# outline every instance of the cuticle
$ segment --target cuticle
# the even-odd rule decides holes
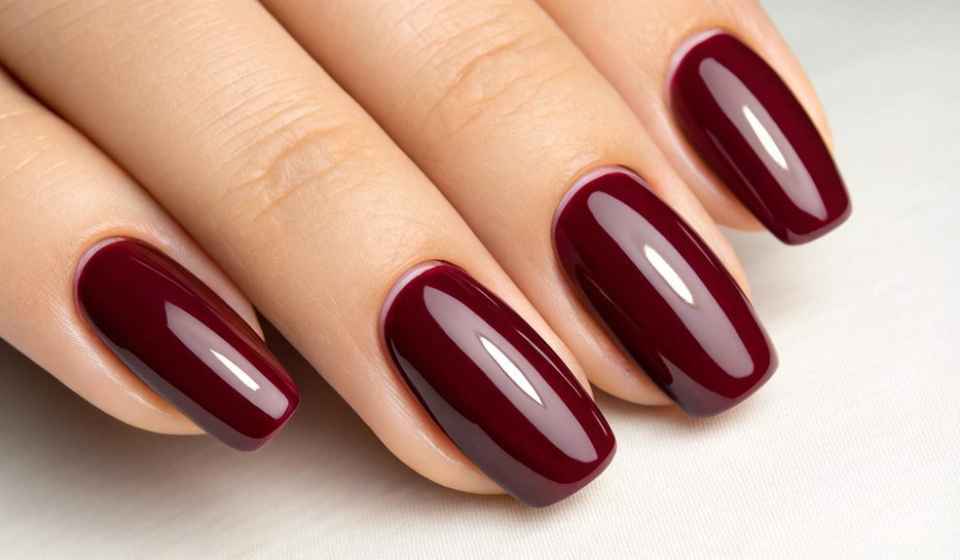
[[[680,64],[693,49],[707,40],[713,37],[721,35],[728,35],[736,38],[738,36],[726,28],[720,27],[710,27],[692,32],[678,43],[673,50],[669,60],[664,82],[664,99],[667,110],[672,114],[672,105],[670,92],[673,79]]]
[[[129,236],[119,235],[111,235],[100,239],[92,243],[83,251],[74,268],[73,283],[73,294],[75,302],[79,301],[78,294],[79,281],[85,267],[93,256],[105,248],[117,243],[128,242],[137,242],[138,240]]]
[[[596,179],[603,176],[614,173],[624,173],[631,176],[641,184],[646,185],[646,181],[641,176],[641,175],[629,167],[621,164],[606,164],[594,167],[587,171],[582,173],[570,184],[557,206],[552,218],[551,229],[551,240],[555,240],[557,224],[560,216],[567,205],[572,199],[582,188],[591,183]]]

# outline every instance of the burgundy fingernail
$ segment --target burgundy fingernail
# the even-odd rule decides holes
[[[554,504],[579,490],[604,471],[614,454],[616,440],[593,400],[546,342],[518,314],[456,266],[433,261],[414,268],[401,279],[386,302],[382,328],[385,344],[409,388],[443,431],[488,476],[523,503],[538,507]]]
[[[80,310],[92,327],[120,359],[149,386],[211,435],[240,450],[254,450],[266,443],[292,415],[299,401],[296,387],[261,339],[236,312],[196,277],[174,261],[141,241],[117,238],[91,250],[81,265],[76,290]]]
[[[634,174],[622,168],[604,168],[585,175],[570,191],[558,209],[554,227],[554,243],[562,267],[579,292],[621,347],[639,364],[652,380],[684,410],[695,416],[709,416],[731,408],[759,388],[777,368],[777,354],[744,294],[719,260],[696,233]]]
[[[672,107],[685,134],[703,159],[742,202],[774,235],[789,244],[800,244],[820,237],[843,223],[851,213],[849,197],[833,158],[809,116],[785,83],[765,61],[742,42],[728,34],[714,32],[694,37],[678,52],[670,87]]]

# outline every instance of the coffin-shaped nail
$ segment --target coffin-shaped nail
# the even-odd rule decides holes
[[[431,261],[408,271],[392,290],[384,306],[382,329],[385,344],[401,375],[423,407],[454,444],[487,475],[517,499],[531,506],[548,506],[574,493],[602,473],[614,455],[615,441],[612,432],[592,399],[557,355],[522,317],[455,265]]]
[[[292,415],[299,401],[297,388],[261,339],[238,314],[194,275],[154,248],[142,242],[129,239],[113,239],[99,244],[86,255],[79,269],[76,290],[78,305],[84,318],[119,358],[150,387],[207,432],[240,451],[257,449],[272,437]]]
[[[736,405],[760,387],[777,368],[776,352],[746,297],[720,261],[696,233],[636,175],[622,168],[604,168],[585,175],[569,192],[558,209],[554,225],[554,243],[560,263],[576,289],[615,340],[669,397],[692,416],[709,416]]]
[[[821,236],[843,223],[851,213],[849,197],[831,153],[804,108],[776,72],[759,56],[739,40],[725,33],[713,32],[694,36],[677,51],[670,83],[671,105],[681,128],[702,159],[757,218],[778,238],[789,244],[801,244]]]

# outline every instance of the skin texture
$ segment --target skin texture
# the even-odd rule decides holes
[[[586,171],[609,164],[624,165],[644,174],[668,203],[677,208],[718,253],[735,276],[745,285],[744,274],[733,252],[708,215],[677,177],[624,102],[535,3],[518,1],[452,0],[429,2],[412,11],[388,0],[362,0],[355,2],[318,2],[277,0],[267,3],[308,49],[384,127],[434,181],[574,353],[594,384],[613,395],[644,404],[665,404],[669,401],[621,351],[576,297],[557,264],[550,237],[550,226],[556,207],[571,184]],[[347,60],[337,54],[343,46],[358,55]],[[333,29],[321,29],[322,21],[344,22]],[[437,75],[433,82],[420,79],[426,71]],[[371,49],[366,43],[370,36],[381,38]]]
[[[138,179],[202,243],[261,310],[358,413],[393,452],[425,476],[452,487],[478,492],[500,492],[435,426],[400,379],[382,348],[376,327],[381,301],[398,276],[412,265],[433,258],[458,263],[524,317],[585,383],[582,370],[446,200],[378,126],[336,85],[258,5],[224,2],[133,3],[105,11],[73,3],[45,13],[40,5],[18,3],[6,12],[2,58],[44,100],[70,119]],[[39,39],[77,18],[98,32],[74,36],[68,48]],[[106,76],[96,89],[84,86],[90,76]],[[156,118],[167,114],[189,114],[190,118]],[[260,96],[248,97],[250,88],[263,88]]]
[[[641,403],[662,404],[668,401],[605,334],[564,279],[550,243],[553,212],[572,183],[585,172],[603,165],[623,165],[642,173],[656,193],[688,221],[745,288],[742,269],[711,217],[738,227],[754,227],[737,202],[709,179],[665,114],[663,86],[672,51],[688,29],[722,26],[732,30],[771,61],[825,131],[820,110],[802,73],[756,4],[738,2],[736,12],[715,1],[673,3],[570,0],[536,4],[531,1],[431,1],[403,10],[390,2],[198,1],[0,0],[0,62],[61,120],[6,80],[0,83],[0,115],[6,115],[0,134],[18,140],[0,143],[1,264],[17,272],[0,290],[0,334],[94,404],[126,422],[164,433],[195,433],[197,429],[136,379],[80,320],[72,296],[74,272],[86,249],[104,237],[121,236],[146,240],[199,277],[256,329],[255,314],[235,284],[323,375],[395,454],[419,473],[449,487],[480,493],[501,493],[437,428],[399,377],[376,332],[381,303],[398,276],[426,259],[455,262],[516,311],[550,345],[584,386],[588,378],[612,394]]]

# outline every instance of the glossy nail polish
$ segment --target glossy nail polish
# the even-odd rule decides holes
[[[556,354],[523,318],[455,265],[430,261],[412,269],[395,285],[384,306],[382,332],[386,348],[414,395],[442,430],[488,476],[523,503],[538,507],[550,505],[576,492],[600,474],[614,456],[615,442],[612,432],[592,399]]]
[[[622,168],[610,167],[589,173],[573,187],[559,206],[554,224],[554,241],[559,261],[577,291],[623,349],[676,404],[693,416],[708,416],[725,411],[756,391],[776,369],[778,357],[745,295],[717,257],[688,224],[654,194],[638,176]]]
[[[672,108],[684,133],[705,162],[754,215],[777,237],[788,244],[800,244],[816,239],[840,225],[850,215],[851,207],[847,191],[830,152],[809,116],[786,84],[764,60],[739,40],[725,33],[711,32],[693,37],[676,53],[670,87]]]
[[[119,358],[150,387],[207,432],[240,451],[257,449],[272,437],[294,412],[299,401],[296,387],[261,339],[236,312],[196,277],[171,259],[145,243],[129,239],[114,239],[100,244],[88,253],[78,272],[76,295],[80,311],[91,326]]]

